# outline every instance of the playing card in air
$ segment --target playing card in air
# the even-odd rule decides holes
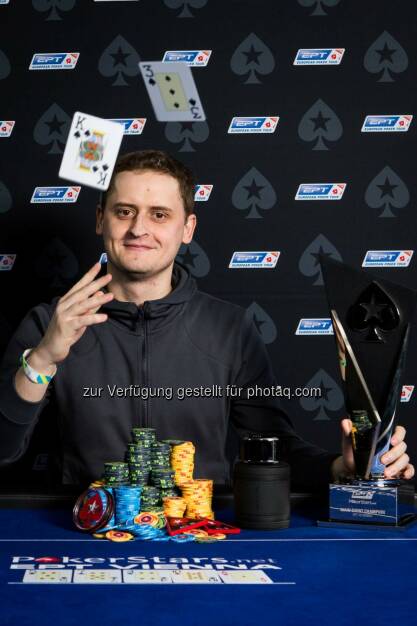
[[[72,121],[58,177],[101,190],[107,190],[118,154],[125,129],[121,124],[79,112],[76,112]]]
[[[160,121],[198,122],[206,119],[199,95],[189,66],[181,62],[176,63],[154,62],[139,62],[139,67],[147,89],[156,117]]]

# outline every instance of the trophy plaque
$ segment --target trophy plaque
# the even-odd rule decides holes
[[[384,466],[379,458],[390,448],[390,440],[398,420],[398,408],[400,400],[405,359],[417,294],[413,290],[373,276],[366,271],[350,267],[332,259],[321,257],[321,263],[326,291],[335,337],[347,414],[352,422],[351,438],[355,464],[355,475],[342,478],[329,486],[329,522],[321,524],[345,526],[371,525],[403,527],[416,519],[414,504],[414,486],[411,481],[384,477]]]

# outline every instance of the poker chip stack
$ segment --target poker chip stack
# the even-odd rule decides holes
[[[178,495],[176,491],[175,491],[174,472],[171,466],[171,446],[165,442],[156,442],[152,447],[152,460],[151,481],[152,485],[159,489],[161,498]]]
[[[129,481],[131,485],[138,486],[148,485],[151,467],[151,447],[144,445],[141,443],[129,443],[126,452],[126,460],[129,466]]]
[[[171,444],[171,466],[175,473],[174,483],[180,487],[187,482],[192,481],[193,477],[195,448],[192,442],[186,441],[173,441]]]
[[[160,491],[157,487],[148,485],[143,487],[142,493],[141,506],[141,511],[153,511],[159,508],[161,504],[161,496]]]
[[[104,465],[104,483],[111,487],[116,487],[129,484],[129,467],[127,463],[123,462],[105,462]]]
[[[187,504],[186,512],[186,516],[193,519],[201,519],[203,518],[214,519],[214,514],[212,510],[213,481],[206,479],[194,479],[181,485],[182,494]]]
[[[120,486],[113,489],[115,500],[115,522],[116,526],[124,524],[129,520],[132,519],[139,514],[141,506],[141,498],[142,488],[127,485],[125,486]]]
[[[163,500],[163,505],[164,513],[166,517],[176,517],[180,518],[184,517],[187,505],[186,500],[182,497],[164,497]]]

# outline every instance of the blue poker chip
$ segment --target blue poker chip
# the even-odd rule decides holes
[[[178,534],[180,535],[174,535],[169,538],[173,541],[180,543],[193,542],[195,541],[195,537],[196,536],[192,535]]]

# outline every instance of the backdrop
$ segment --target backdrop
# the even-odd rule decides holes
[[[94,229],[98,193],[86,187],[63,198],[51,189],[52,204],[34,194],[35,188],[65,185],[57,176],[71,117],[78,110],[104,118],[126,120],[122,152],[145,148],[165,149],[195,170],[197,184],[209,187],[197,189],[198,226],[195,240],[178,254],[204,291],[249,308],[271,356],[279,383],[286,387],[321,386],[323,397],[283,400],[300,434],[331,450],[340,450],[340,418],[344,413],[334,342],[325,324],[303,324],[317,334],[296,334],[301,319],[329,318],[317,256],[319,252],[360,267],[368,250],[398,251],[387,259],[394,266],[373,268],[375,275],[412,287],[416,281],[416,260],[409,255],[415,244],[415,122],[408,117],[374,120],[368,128],[388,132],[361,132],[366,115],[411,116],[416,110],[417,4],[405,1],[393,6],[388,0],[364,3],[351,0],[13,0],[0,0],[0,91],[0,266],[1,272],[0,339],[2,351],[14,329],[29,308],[66,291],[104,252]],[[202,64],[192,70],[208,119],[201,123],[157,123],[137,66],[139,60],[162,60],[166,51],[195,51],[180,58]],[[1,480],[46,481],[48,448],[54,436],[54,418],[46,413],[24,460],[0,472]],[[417,364],[414,338],[409,353],[400,421],[407,427],[410,455],[417,459],[414,386]],[[274,268],[228,269],[233,251],[280,251],[279,260]],[[297,188],[304,183],[344,184],[344,192],[339,200],[325,200],[336,188],[321,188],[321,200],[296,201]],[[234,116],[268,117],[242,126],[250,132],[227,133]],[[58,53],[42,71],[28,69],[35,53]],[[320,54],[302,54],[294,65],[298,49],[321,49]]]

